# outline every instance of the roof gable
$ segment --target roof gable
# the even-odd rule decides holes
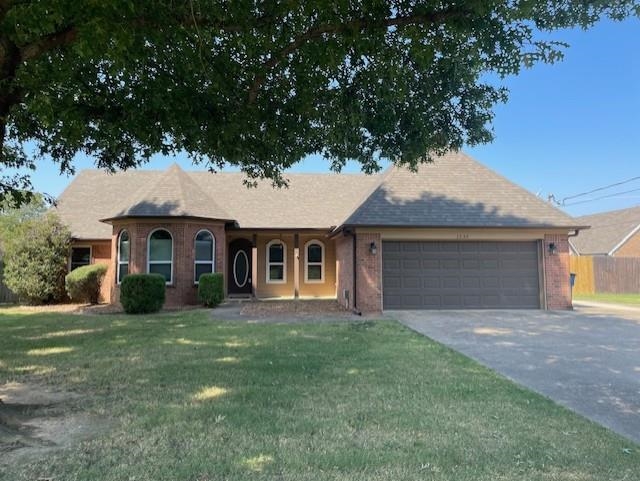
[[[106,220],[128,217],[197,217],[224,220],[233,220],[228,212],[224,209],[200,188],[187,173],[182,170],[177,164],[173,164],[170,168],[159,176],[155,181],[138,189],[131,198],[126,201],[124,208],[116,209],[113,215]]]
[[[613,254],[615,250],[623,245],[626,240],[637,230],[640,225],[640,206],[578,217],[577,220],[584,225],[591,225],[590,229],[582,232],[576,237],[572,239],[575,248],[582,255],[602,255]]]
[[[212,173],[204,171],[189,172],[181,171],[179,182],[167,175],[167,171],[147,170],[134,170],[112,174],[99,170],[82,170],[58,199],[56,210],[63,221],[70,226],[73,237],[80,239],[109,239],[113,228],[100,220],[137,215],[147,216],[182,215],[187,213],[199,217],[235,220],[239,227],[282,229],[288,228],[329,229],[339,224],[380,180],[381,175],[349,174],[287,174],[289,188],[274,188],[269,181],[261,181],[256,188],[248,188],[243,182],[246,177],[240,173]],[[167,186],[173,181],[182,194],[176,194]],[[162,195],[156,198],[154,193],[161,186]],[[201,209],[211,205],[216,207],[203,213]],[[184,204],[175,197],[188,200]]]
[[[417,174],[403,168],[393,167],[380,184],[345,221],[344,225],[363,225],[434,227],[569,227],[580,225],[568,215],[484,166],[462,152],[452,152],[435,159],[433,163],[420,165]]]

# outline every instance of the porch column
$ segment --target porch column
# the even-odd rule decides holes
[[[256,297],[257,288],[258,268],[258,262],[257,235],[253,234],[252,240],[251,259],[252,266],[251,267],[251,274],[252,296]]]
[[[299,234],[296,233],[294,236],[294,298],[297,299],[299,298],[300,270],[299,242]]]

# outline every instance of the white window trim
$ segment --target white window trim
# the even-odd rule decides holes
[[[126,264],[128,267],[130,263],[131,251],[131,236],[127,229],[122,229],[119,234],[117,240],[117,258],[116,281],[117,285],[120,285],[122,281],[120,278],[120,266]],[[129,236],[129,261],[125,262],[121,261],[121,251],[120,244],[122,235],[126,232]]]
[[[304,248],[304,282],[307,284],[321,284],[325,282],[325,244],[317,239],[312,239],[305,243]],[[308,246],[312,244],[318,244],[321,248],[321,262],[308,262]],[[314,279],[310,280],[308,276],[308,269],[309,265],[320,265],[321,269],[321,278],[318,280]]]
[[[266,248],[266,283],[271,284],[286,284],[287,280],[287,246],[285,242],[279,239],[274,239],[267,243]],[[283,248],[283,262],[270,262],[270,254],[269,256],[270,246],[274,244],[282,244]],[[283,265],[283,280],[273,280],[269,278],[270,272],[270,265]]]
[[[212,232],[206,229],[201,229],[195,234],[193,243],[194,247],[194,284],[197,285],[199,284],[199,280],[196,276],[196,269],[197,265],[212,265],[212,273],[216,272],[215,266],[216,260],[216,239]],[[197,237],[202,233],[208,233],[212,238],[212,261],[198,261],[196,258],[196,247]]]
[[[92,245],[90,244],[76,244],[71,246],[69,253],[68,267],[68,271],[71,272],[72,264],[73,264],[72,259],[72,253],[73,249],[80,248],[89,248],[90,253],[89,256],[89,264],[85,265],[89,265],[93,264],[93,256]]]
[[[150,272],[150,264],[171,264],[171,271],[170,280],[164,283],[167,285],[173,285],[173,279],[174,245],[174,241],[173,236],[169,230],[165,228],[160,227],[152,230],[149,234],[147,238],[147,250],[146,254],[147,266],[147,274],[151,273]],[[158,231],[165,231],[170,235],[172,244],[171,253],[171,261],[150,261],[150,240],[152,235]]]

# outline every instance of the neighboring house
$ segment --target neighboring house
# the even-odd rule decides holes
[[[579,236],[570,239],[571,255],[588,256],[640,257],[640,206],[625,209],[600,213],[576,218],[576,222],[582,225],[590,225],[590,229],[580,232]]]
[[[289,188],[275,190],[267,181],[252,189],[244,186],[242,173],[185,172],[175,165],[164,171],[137,170],[114,174],[93,170],[82,171],[63,193],[56,207],[60,217],[70,226],[74,239],[71,263],[106,262],[110,267],[102,294],[107,301],[118,302],[120,280],[129,273],[161,272],[167,280],[167,304],[195,304],[199,274],[215,271],[224,273],[227,296],[253,296],[257,298],[334,298],[348,308],[370,312],[399,308],[571,308],[568,234],[575,234],[582,224],[462,153],[450,153],[414,172],[394,167],[379,175],[349,174],[288,174]]]

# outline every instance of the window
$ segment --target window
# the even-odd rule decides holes
[[[122,280],[128,273],[129,264],[130,246],[130,240],[128,232],[129,231],[123,230],[120,234],[118,242],[117,263],[117,283],[120,284]]]
[[[315,240],[311,240],[305,244],[305,283],[320,283],[324,282],[324,245],[322,242]]]
[[[286,283],[286,246],[281,240],[273,240],[267,244],[267,250],[266,283]]]
[[[89,265],[91,262],[91,247],[72,247],[71,252],[70,271],[82,266]]]
[[[203,274],[215,272],[215,238],[209,231],[203,230],[198,232],[195,238],[195,264],[194,268],[195,278],[195,283],[198,284],[200,276]]]
[[[172,237],[170,233],[163,229],[159,229],[152,232],[149,237],[148,244],[148,261],[147,272],[160,274],[164,276],[167,284],[172,284],[172,262],[173,258],[172,245]]]

